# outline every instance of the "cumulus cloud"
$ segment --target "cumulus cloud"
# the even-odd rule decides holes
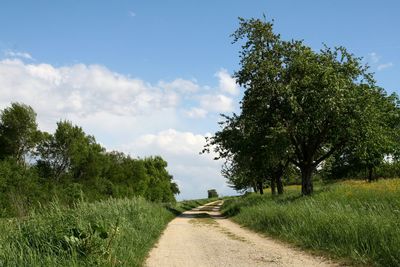
[[[212,160],[217,155],[211,154],[199,154],[205,144],[205,137],[210,135],[209,133],[203,134],[195,134],[191,132],[181,132],[174,129],[169,129],[153,134],[149,134],[143,135],[138,138],[132,143],[122,146],[121,149],[133,155],[152,155],[157,154],[167,159],[169,164],[168,168],[174,175],[182,191],[181,199],[194,197],[199,198],[206,198],[207,190],[211,188],[216,188],[218,192],[226,195],[234,192],[227,186],[224,179],[220,174],[220,168],[221,162]]]
[[[137,139],[135,143],[137,147],[146,147],[150,145],[153,145],[159,149],[156,150],[162,150],[171,154],[178,155],[191,155],[195,151],[197,155],[202,149],[205,143],[205,135],[197,135],[190,132],[179,132],[173,129],[169,129],[160,132],[156,134],[150,134],[144,135]]]
[[[233,95],[237,95],[239,92],[239,88],[237,84],[236,85],[236,80],[230,75],[226,69],[220,69],[215,75],[219,80],[219,89],[223,92],[228,93]]]
[[[201,108],[198,108],[194,107],[189,110],[185,111],[186,116],[190,118],[205,118],[208,112],[205,110]]]
[[[205,142],[204,138],[207,134],[198,134],[188,131],[178,131],[173,129],[191,129],[191,125],[183,117],[204,118],[211,112],[228,112],[233,110],[234,104],[233,98],[224,95],[214,86],[215,92],[208,86],[200,85],[194,80],[175,79],[170,82],[161,81],[154,84],[114,72],[104,66],[80,64],[56,67],[50,64],[25,62],[20,58],[13,57],[0,60],[0,109],[7,107],[12,102],[21,102],[32,106],[38,114],[38,122],[41,129],[51,132],[55,129],[57,120],[64,119],[70,120],[84,129],[86,133],[91,134],[109,150],[115,149],[124,151],[139,157],[159,154],[165,158],[169,164],[169,170],[181,186],[182,198],[205,197],[207,189],[214,188],[225,194],[232,192],[226,185],[220,174],[220,163],[213,160],[214,155],[199,155]],[[212,121],[210,125],[217,123]]]
[[[160,81],[158,84],[161,88],[164,88],[168,90],[176,90],[182,93],[194,93],[198,91],[199,89],[199,85],[194,81],[187,80],[179,78],[177,79],[176,79],[171,82]]]
[[[380,71],[391,67],[395,65],[391,62],[389,62],[387,63],[381,64],[377,66],[377,70]]]
[[[47,64],[27,64],[17,59],[5,59],[0,62],[0,85],[2,89],[1,101],[6,103],[17,100],[31,104],[39,109],[44,107],[59,116],[63,114],[74,113],[84,116],[104,111],[111,114],[122,115],[134,115],[152,112],[155,110],[172,108],[176,107],[179,101],[179,95],[173,91],[166,91],[151,85],[141,80],[129,78],[121,74],[115,73],[100,65],[89,65],[79,64],[57,68]]]
[[[233,99],[227,96],[220,94],[214,95],[210,94],[206,94],[201,96],[200,97],[200,107],[205,110],[215,112],[230,112],[234,110],[234,104]]]

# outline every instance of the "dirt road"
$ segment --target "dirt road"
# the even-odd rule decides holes
[[[305,266],[309,267],[316,266],[338,266],[319,257],[311,256],[306,253],[293,248],[245,229],[223,217],[219,211],[222,204],[220,200],[184,213],[171,221],[157,244],[152,250],[146,262],[146,266],[152,267],[181,266],[252,266]]]

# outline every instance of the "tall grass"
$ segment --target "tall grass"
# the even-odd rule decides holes
[[[223,208],[225,214],[233,216],[233,220],[252,229],[275,236],[309,249],[328,252],[332,255],[351,259],[354,263],[381,266],[400,266],[400,180],[384,180],[374,183],[369,183],[361,181],[348,181],[322,187],[311,197],[300,197],[299,188],[289,188],[288,193],[281,197],[262,196],[254,194],[239,198],[225,201]]]
[[[132,199],[113,199],[92,203],[81,202],[73,208],[67,208],[55,203],[45,208],[39,208],[28,217],[20,219],[4,219],[0,221],[0,266],[141,266],[145,258],[167,224],[175,215],[190,207],[180,203],[176,204],[177,208],[174,213],[167,209],[163,205],[149,202],[141,198]],[[199,201],[195,203],[203,203],[207,200]]]

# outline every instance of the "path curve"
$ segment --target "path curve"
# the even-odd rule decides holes
[[[183,213],[179,216],[170,222],[157,244],[151,251],[145,265],[149,267],[190,266],[198,267],[203,266],[304,266],[310,267],[317,266],[339,266],[320,257],[312,256],[304,252],[243,228],[237,224],[223,217],[220,212],[222,201],[216,201]]]

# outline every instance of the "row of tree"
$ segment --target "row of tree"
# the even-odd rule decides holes
[[[373,170],[382,163],[388,155],[392,161],[397,161],[399,150],[400,116],[399,101],[396,95],[387,95],[384,89],[377,86],[372,74],[368,72],[368,66],[364,65],[361,58],[357,58],[343,47],[330,48],[326,46],[319,51],[315,51],[301,41],[295,40],[284,40],[273,31],[273,23],[262,19],[240,19],[240,25],[233,35],[234,43],[240,43],[242,47],[240,54],[240,69],[234,75],[238,83],[245,90],[241,105],[241,114],[223,115],[224,121],[220,122],[221,130],[208,140],[205,151],[213,150],[226,161],[222,172],[228,179],[230,184],[237,190],[244,190],[250,187],[262,193],[265,185],[270,185],[273,192],[283,193],[282,177],[286,172],[297,173],[301,176],[302,193],[307,196],[313,192],[313,174],[318,170],[325,169],[332,173],[353,168],[367,169],[369,180],[373,178]]]
[[[123,197],[142,196],[148,200],[160,202],[171,202],[176,201],[174,195],[180,193],[177,184],[173,182],[173,177],[166,171],[167,163],[159,156],[140,159],[136,159],[116,151],[108,152],[97,142],[93,136],[85,134],[81,127],[76,126],[68,121],[59,121],[53,134],[41,131],[37,128],[36,114],[32,108],[26,105],[12,102],[11,106],[1,111],[0,118],[0,216],[24,215],[33,206],[51,201],[55,198],[64,203],[70,204],[81,198],[91,201],[111,197]]]

